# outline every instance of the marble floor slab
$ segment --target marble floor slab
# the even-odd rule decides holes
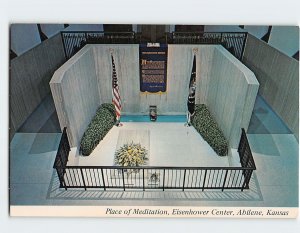
[[[130,142],[138,138],[138,141],[143,143],[143,146],[149,147],[149,159],[148,166],[177,166],[196,167],[194,166],[204,167],[208,166],[213,167],[228,167],[229,165],[228,157],[219,157],[193,127],[185,127],[183,123],[162,123],[128,122],[124,122],[122,127],[114,127],[105,137],[89,156],[79,156],[77,148],[73,148],[74,153],[71,154],[68,165],[77,165],[81,166],[85,165],[102,166],[110,166],[114,165],[115,151],[119,148],[121,141],[125,142],[126,140]],[[144,132],[149,132],[147,134],[143,140]],[[140,131],[141,135],[138,135]]]

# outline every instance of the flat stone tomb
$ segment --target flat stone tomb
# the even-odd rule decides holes
[[[129,142],[139,143],[147,149],[149,159],[147,165],[150,166],[162,166],[193,167],[228,167],[229,165],[228,157],[219,157],[196,130],[192,127],[185,127],[183,122],[178,123],[140,122],[124,122],[122,127],[113,127],[105,137],[94,150],[90,156],[79,156],[77,148],[72,148],[69,160],[68,165],[91,166],[111,166],[115,165],[114,160],[116,150],[125,143]]]

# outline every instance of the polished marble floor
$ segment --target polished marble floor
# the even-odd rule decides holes
[[[75,153],[71,153],[68,165],[77,165],[81,166],[86,165],[110,166],[114,165],[115,152],[120,146],[118,142],[122,136],[124,131],[126,131],[126,137],[128,142],[131,142],[133,138],[147,130],[149,133],[149,137],[143,137],[142,141],[134,140],[134,142],[141,142],[141,145],[146,147],[149,159],[148,164],[150,166],[187,166],[191,167],[195,166],[204,167],[208,166],[213,167],[228,167],[229,165],[228,157],[219,157],[193,127],[185,127],[183,123],[153,123],[155,122],[146,123],[124,122],[122,127],[113,127],[112,129],[93,151],[90,156],[86,156],[86,157],[78,155],[78,150],[72,150],[77,152]]]

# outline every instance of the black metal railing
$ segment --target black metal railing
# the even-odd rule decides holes
[[[174,44],[218,44],[222,45],[237,58],[241,61],[246,41],[247,36],[247,32],[174,32],[171,34],[171,38],[170,40]]]
[[[159,37],[152,38],[148,36],[143,35],[141,32],[137,32],[136,35],[136,43],[144,43],[151,42],[153,38],[154,39],[156,43],[168,44],[172,44],[172,38],[171,36],[172,34],[168,32],[166,32]]]
[[[66,32],[61,32],[66,59],[68,59],[81,49],[84,45],[89,44],[132,44],[136,43],[135,34],[134,32],[115,32],[93,31],[68,31]]]
[[[132,168],[113,166],[66,166],[64,170],[64,181],[60,186],[65,189],[70,188],[102,188],[105,190],[109,188],[126,190],[127,189],[140,189],[144,190],[149,189],[160,189],[163,191],[167,189],[178,189],[183,191],[187,189],[197,189],[201,190],[214,189],[239,189],[243,190],[249,188],[248,184],[252,173],[250,168],[209,167],[130,167]]]
[[[67,165],[68,159],[69,158],[70,146],[66,130],[66,126],[63,130],[61,138],[55,159],[53,168],[55,168],[57,172],[58,177],[61,185],[64,185],[64,179],[65,169]]]
[[[240,144],[238,151],[241,161],[242,167],[169,167],[165,166],[161,167],[157,166],[133,167],[111,166],[67,166],[65,162],[58,162],[63,158],[68,158],[65,153],[69,152],[69,146],[63,147],[64,143],[67,143],[65,129],[63,135],[59,149],[62,151],[57,153],[57,157],[55,161],[54,167],[57,171],[61,188],[83,188],[86,190],[87,188],[118,189],[140,189],[144,190],[151,189],[159,189],[163,191],[167,189],[178,189],[183,191],[187,189],[198,189],[203,191],[209,189],[239,189],[242,191],[249,188],[249,183],[253,172],[256,168],[249,144],[244,129],[242,133]]]
[[[243,32],[173,32],[171,33],[166,33],[160,38],[156,38],[157,41],[161,43],[174,44],[218,44],[222,45],[237,58],[241,61],[247,37],[247,33]],[[86,31],[70,31],[66,32],[61,32],[66,59],[68,59],[81,49],[84,45],[89,44],[132,44],[145,43],[151,41],[151,38],[143,37],[142,33],[128,32],[115,32],[93,31],[92,32]]]
[[[242,129],[242,132],[240,142],[238,148],[238,152],[240,159],[241,166],[247,168],[251,168],[251,169],[244,171],[244,175],[248,177],[250,177],[248,182],[247,183],[248,185],[253,171],[254,170],[256,170],[256,166],[254,160],[249,143],[247,138],[246,133],[244,129]],[[248,186],[247,187],[248,189]]]

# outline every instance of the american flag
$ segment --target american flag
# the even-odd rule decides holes
[[[116,114],[117,118],[117,120],[119,120],[121,115],[121,102],[119,90],[118,81],[113,56],[111,56],[112,60],[112,65],[113,69],[112,74],[112,93],[113,97],[112,101],[115,107]]]

